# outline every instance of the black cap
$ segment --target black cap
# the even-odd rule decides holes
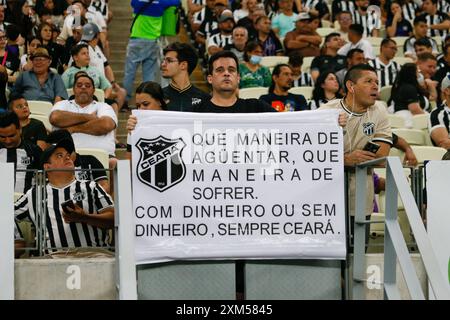
[[[45,163],[48,163],[49,158],[50,158],[57,148],[63,148],[70,154],[75,151],[74,142],[68,139],[64,139],[54,144],[52,144],[46,149],[42,152],[41,157],[41,167],[43,167]]]

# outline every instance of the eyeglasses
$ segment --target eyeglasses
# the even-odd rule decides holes
[[[173,63],[177,62],[179,61],[175,58],[171,58],[165,57],[167,58],[162,59],[161,64],[164,63],[168,63],[166,64]]]

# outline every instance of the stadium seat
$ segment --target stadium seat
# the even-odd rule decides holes
[[[276,65],[284,63],[288,63],[289,57],[285,56],[263,56],[260,63],[263,66],[265,66],[269,68],[271,67],[275,67]]]
[[[397,56],[392,59],[400,65],[403,65],[407,63],[413,63],[413,60],[411,58],[407,57],[401,57]]]
[[[404,118],[398,115],[392,114],[388,114],[388,118],[391,126],[391,128],[405,128],[405,122]]]
[[[381,100],[387,103],[390,98],[391,94],[392,86],[385,86],[380,89],[380,100]]]
[[[321,28],[317,28],[317,30],[316,30],[319,35],[323,38],[327,36],[328,34],[336,32],[336,29],[328,27],[323,27]]]
[[[332,24],[333,23],[328,20],[321,20],[322,29],[323,28],[332,28],[334,29]]]
[[[97,98],[97,101],[100,102],[104,102],[105,100],[105,95],[103,90],[101,89],[96,88],[94,94]],[[67,91],[69,98],[74,95],[73,90],[72,88],[68,88]]]
[[[422,146],[426,145],[425,137],[425,133],[421,130],[414,129],[398,128],[399,129],[394,129],[391,131],[397,135],[397,136],[401,137],[407,141],[410,145]]]
[[[78,154],[83,155],[91,155],[96,157],[101,163],[104,167],[106,169],[110,168],[109,167],[109,156],[107,152],[103,150],[99,149],[91,148],[77,148],[76,150]]]
[[[375,47],[380,48],[381,44],[381,43],[383,39],[382,37],[367,37],[366,40],[368,40],[372,46],[373,46],[376,53],[380,52],[378,51],[380,50],[376,51],[375,48]]]
[[[53,106],[51,102],[32,100],[28,100],[29,109],[31,114],[38,114],[43,115],[48,117],[50,114],[51,110]]]
[[[294,87],[290,89],[289,88],[289,93],[296,94],[300,94],[304,96],[306,98],[304,99],[310,100],[312,97],[312,95],[314,87],[306,86],[302,87]]]
[[[306,72],[309,73],[310,71],[311,64],[313,60],[316,57],[304,57],[303,60],[303,62],[301,70],[302,72]]]
[[[415,114],[412,118],[413,129],[421,130],[424,132],[425,138],[425,145],[432,146],[433,146],[428,129],[429,115],[427,112],[426,114],[416,115]]]
[[[425,160],[441,160],[443,155],[447,152],[447,150],[443,148],[430,146],[411,146],[412,149],[419,163],[419,164],[423,164]]]
[[[48,132],[51,132],[52,130],[53,129],[48,116],[39,114],[31,114],[30,117],[31,118],[38,120],[42,122],[44,122],[43,123],[45,127]]]
[[[260,96],[268,93],[268,88],[264,87],[255,87],[251,88],[247,88],[239,89],[239,98],[243,99],[247,99],[252,98],[258,99]]]

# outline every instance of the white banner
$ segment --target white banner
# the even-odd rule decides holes
[[[427,207],[427,230],[442,273],[450,285],[450,224],[450,218],[448,202],[448,195],[450,188],[450,161],[431,161],[426,165]],[[430,297],[434,297],[432,290],[430,285]]]
[[[132,111],[138,118],[138,124],[132,136],[133,170],[133,199],[136,228],[136,260],[138,264],[177,260],[244,259],[345,259],[345,222],[344,183],[342,130],[337,123],[337,113],[334,109],[321,111],[272,114],[209,114],[151,111]]]

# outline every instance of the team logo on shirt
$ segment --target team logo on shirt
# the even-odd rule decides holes
[[[192,98],[192,103],[191,101],[192,106],[196,105],[201,103],[203,101],[199,98]]]
[[[363,131],[365,135],[370,136],[374,134],[375,124],[371,122],[368,122],[363,124]]]
[[[78,192],[73,195],[72,199],[77,202],[82,201],[86,199],[86,194],[83,192]]]
[[[135,145],[140,152],[140,158],[137,167],[137,175],[139,180],[152,188],[162,192],[176,185],[184,179],[186,172],[185,165],[182,160],[181,153],[186,145],[182,139],[168,139],[162,136],[152,139],[147,139],[141,138]]]
[[[20,162],[23,165],[27,166],[31,164],[31,158],[27,156],[22,156]]]

